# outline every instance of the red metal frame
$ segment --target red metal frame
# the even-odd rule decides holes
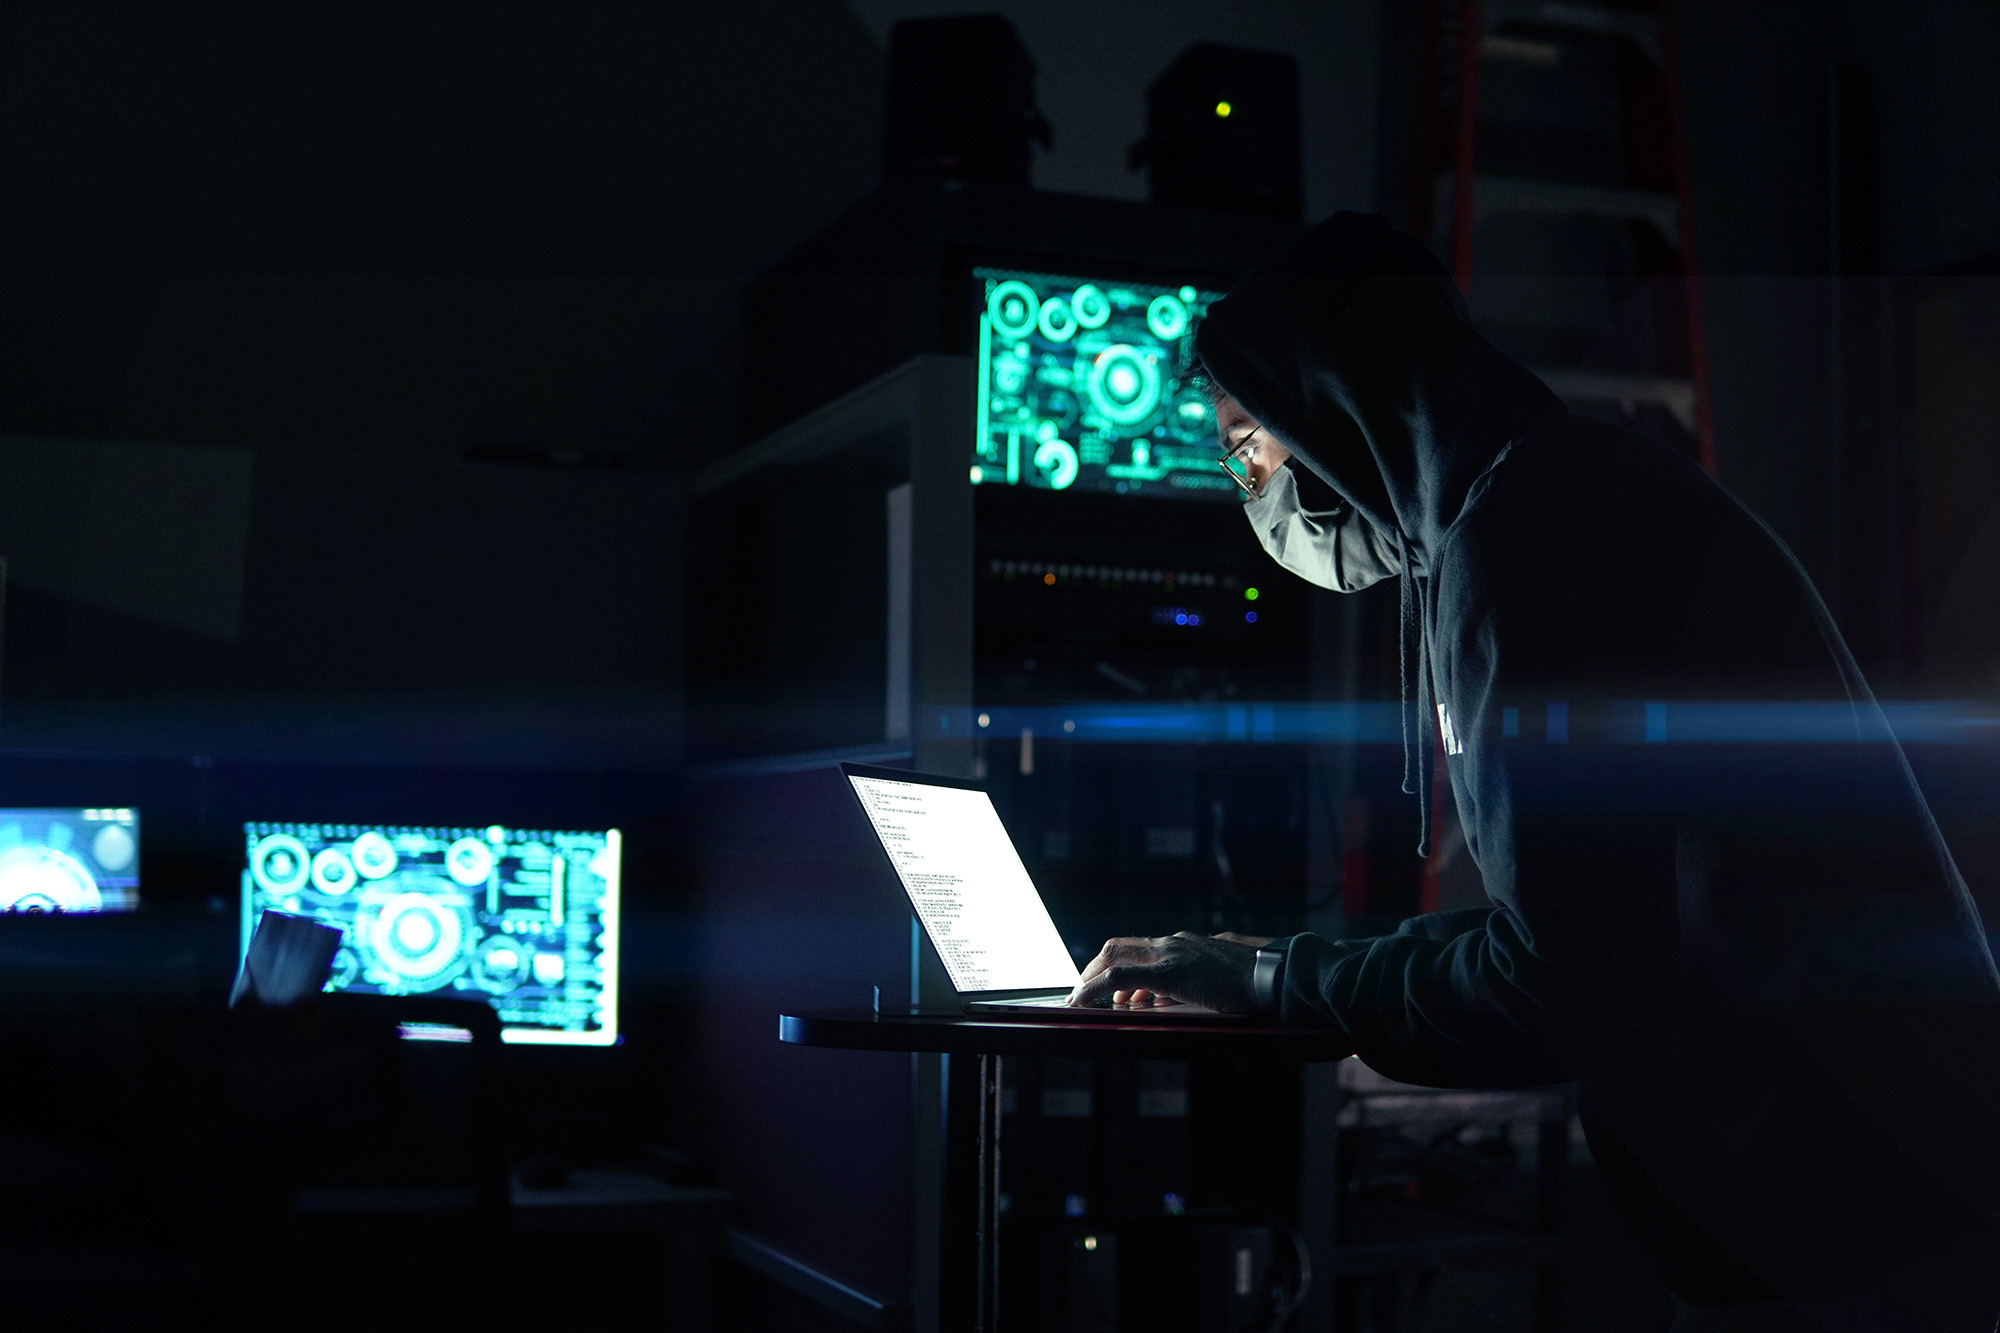
[[[1461,0],[1459,16],[1458,80],[1459,90],[1452,201],[1452,274],[1462,291],[1470,293],[1475,215],[1474,182],[1479,73],[1482,26],[1479,0]]]
[[[1690,377],[1694,386],[1699,464],[1713,477],[1717,472],[1717,454],[1710,393],[1699,268],[1693,219],[1690,164],[1671,0],[1658,0],[1658,19],[1671,125],[1671,147],[1690,349]]]
[[[1717,454],[1709,380],[1700,274],[1693,218],[1690,161],[1671,0],[1655,0],[1668,105],[1668,134],[1689,345],[1689,373],[1695,395],[1697,460],[1711,476],[1717,474]],[[1480,0],[1459,0],[1458,20],[1456,137],[1454,141],[1449,263],[1455,282],[1469,295],[1472,274],[1479,69],[1483,28]],[[1432,227],[1431,186],[1436,147],[1434,137],[1436,94],[1432,80],[1443,73],[1437,46],[1444,32],[1440,0],[1425,6],[1422,37],[1418,148],[1420,159],[1416,182],[1419,226]],[[1441,895],[1440,836],[1445,807],[1445,759],[1439,746],[1429,799],[1433,846],[1421,876],[1418,911],[1438,911]],[[1352,911],[1355,899],[1366,895],[1365,881],[1351,868],[1343,906]]]

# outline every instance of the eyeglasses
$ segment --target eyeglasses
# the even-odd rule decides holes
[[[1258,489],[1257,483],[1250,476],[1250,461],[1259,445],[1254,440],[1262,427],[1258,427],[1247,434],[1235,447],[1224,454],[1217,463],[1246,494],[1255,497]]]

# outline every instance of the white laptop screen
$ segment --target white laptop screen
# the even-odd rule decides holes
[[[848,775],[955,987],[960,993],[1071,987],[1080,975],[986,792],[852,775]]]

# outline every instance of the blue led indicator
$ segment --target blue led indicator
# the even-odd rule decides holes
[[[1244,618],[1246,623],[1255,624],[1258,619],[1258,615],[1255,611],[1245,612]]]
[[[1177,613],[1174,618],[1176,625],[1184,625],[1188,624],[1189,620],[1188,616],[1184,613]]]

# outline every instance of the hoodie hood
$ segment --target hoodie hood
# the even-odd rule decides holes
[[[1419,856],[1428,854],[1432,779],[1432,683],[1429,659],[1431,596],[1426,577],[1473,484],[1513,442],[1563,404],[1538,378],[1496,349],[1473,328],[1467,306],[1447,271],[1424,245],[1371,215],[1342,211],[1331,216],[1270,257],[1210,309],[1196,334],[1196,352],[1216,387],[1236,399],[1306,467],[1334,488],[1396,548],[1401,566],[1401,681],[1405,791],[1419,798]]]
[[[1196,335],[1196,349],[1211,378],[1386,536],[1398,535],[1414,572],[1425,572],[1472,485],[1508,444],[1563,404],[1541,381],[1478,335],[1451,276],[1424,245],[1371,215],[1341,211],[1272,255],[1210,309]]]

